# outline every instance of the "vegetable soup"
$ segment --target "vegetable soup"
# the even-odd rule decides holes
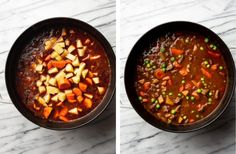
[[[195,33],[183,32],[177,32],[173,33],[170,33],[158,38],[144,51],[142,56],[139,57],[136,69],[135,88],[138,96],[138,100],[142,103],[145,109],[156,118],[166,123],[176,125],[193,123],[196,122],[212,113],[219,103],[224,95],[227,82],[227,70],[225,62],[220,50],[220,48],[214,40]]]
[[[23,103],[37,116],[52,121],[60,121],[67,122],[84,116],[96,108],[102,100],[106,92],[110,82],[111,74],[110,65],[105,50],[99,42],[87,33],[72,27],[73,28],[52,29],[37,36],[26,46],[19,60],[17,70],[17,80],[16,78],[17,91]]]

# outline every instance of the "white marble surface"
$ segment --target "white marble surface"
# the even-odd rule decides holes
[[[182,134],[170,133],[157,129],[142,120],[131,106],[125,93],[123,75],[124,77],[124,67],[128,54],[135,43],[145,32],[154,27],[165,22],[179,20],[185,20],[199,23],[208,27],[218,34],[227,44],[231,51],[235,61],[236,61],[236,0],[144,0],[121,0],[121,59],[121,73],[120,78],[122,83],[121,86],[120,102],[121,108],[121,140],[121,153],[124,154],[152,154],[205,154],[235,154],[235,97],[229,107],[220,119],[217,120],[212,126],[196,132]]]
[[[67,131],[53,131],[41,128],[29,121],[20,114],[11,102],[6,90],[4,75],[5,62],[10,48],[18,36],[27,28],[31,25],[43,19],[54,17],[70,17],[82,20],[96,27],[99,31],[103,33],[115,51],[115,25],[116,21],[115,16],[115,0],[22,0],[18,1],[12,0],[0,0],[0,83],[0,154],[11,154],[19,153],[24,154],[39,154],[43,153],[52,154],[68,153],[73,154],[77,153],[84,154],[108,154],[115,153],[115,99],[112,102],[102,115],[96,120],[89,125],[75,130]]]

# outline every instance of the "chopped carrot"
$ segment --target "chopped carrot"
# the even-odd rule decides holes
[[[61,110],[59,114],[61,116],[65,116],[68,112],[68,107],[64,106]]]
[[[87,86],[85,83],[80,82],[79,85],[79,87],[82,92],[86,92]]]
[[[154,73],[154,76],[159,79],[163,78],[165,75],[165,73],[160,69],[156,69]]]
[[[146,90],[147,90],[151,87],[151,83],[149,82],[145,82],[143,86],[145,91]]]
[[[84,96],[81,95],[77,96],[77,100],[80,104],[82,102],[84,98],[82,97]]]
[[[211,66],[211,70],[215,70],[213,71],[217,70],[218,66],[218,64],[214,64]]]
[[[61,78],[57,81],[59,89],[62,90],[67,89],[71,87],[71,85],[68,79],[64,78]]]
[[[72,90],[75,95],[77,96],[82,95],[82,91],[78,88],[73,88],[73,90]]]
[[[169,86],[172,86],[173,84],[173,83],[172,79],[169,79],[168,82]]]
[[[200,97],[196,91],[194,91],[193,93],[192,91],[192,96],[194,96],[197,101],[198,99],[199,101]]]
[[[46,62],[50,60],[51,60],[51,55],[49,53],[49,55],[45,57],[44,61],[46,61]]]
[[[201,70],[202,74],[209,78],[212,78],[212,74],[208,72],[208,71],[203,68],[201,68]]]
[[[94,75],[90,70],[88,73],[88,75],[91,79]]]
[[[181,68],[183,66],[181,65],[176,61],[174,61],[173,64],[175,68]]]
[[[181,85],[179,89],[179,92],[182,92],[184,89],[184,85]]]
[[[189,92],[188,90],[184,90],[183,92],[182,90],[182,94],[185,96],[187,96]]]
[[[54,110],[53,119],[57,119],[59,115],[59,110]]]
[[[176,56],[180,55],[184,53],[184,51],[179,49],[173,48],[170,49],[172,54]]]
[[[50,60],[47,64],[47,66],[48,70],[52,68],[53,67],[51,62]]]
[[[61,60],[63,61],[58,61],[52,60],[54,61],[51,61],[53,67],[59,68],[60,69],[64,68],[67,63],[68,62]]]
[[[69,118],[68,120],[67,118],[63,116],[59,116],[59,119],[65,122],[69,122]]]
[[[76,101],[74,97],[75,97],[75,94],[71,93],[67,93],[69,94],[66,94],[67,99],[69,103],[75,103]]]
[[[92,107],[92,100],[88,98],[85,98],[83,102],[86,108],[89,109]]]
[[[207,52],[211,57],[215,58],[219,58],[220,56],[220,54],[216,52],[209,51]]]
[[[146,96],[146,93],[142,91],[140,91],[140,96],[143,96],[141,97]]]
[[[194,119],[190,119],[189,121],[190,123],[194,122]]]
[[[48,119],[49,116],[52,110],[52,107],[45,107],[43,111],[43,114],[46,119]]]
[[[188,68],[184,67],[183,68],[179,70],[179,72],[182,76],[186,76],[188,74],[187,69]]]
[[[88,78],[85,79],[88,84],[92,85],[93,83],[92,79]]]

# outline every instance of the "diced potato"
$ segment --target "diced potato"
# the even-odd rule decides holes
[[[77,76],[72,77],[73,82],[76,84],[78,84],[80,81],[80,77],[76,75]]]
[[[54,58],[58,56],[59,56],[58,52],[54,51],[55,52],[52,52],[50,56],[52,57],[50,58]]]
[[[78,111],[77,108],[74,108],[68,111],[68,112],[72,114],[78,115]]]
[[[47,50],[51,48],[57,40],[57,38],[55,37],[51,37],[53,38],[49,38],[51,39],[45,42],[45,50]]]
[[[74,61],[76,57],[73,55],[69,53],[69,54],[66,55],[66,59],[67,58],[71,60]]]
[[[55,86],[56,86],[56,79],[54,78],[50,78],[49,83],[50,85]]]
[[[56,56],[55,58],[57,61],[61,61],[62,59],[63,58],[59,55],[60,56]]]
[[[68,46],[70,45],[70,43],[69,39],[66,39],[65,41],[65,45]]]
[[[50,84],[48,83],[50,79],[50,76],[48,74],[46,77],[46,81],[45,79],[44,85],[46,85],[46,86]]]
[[[57,81],[63,78],[65,78],[66,74],[65,74],[64,70],[62,70],[58,73],[57,74],[55,77],[55,78]]]
[[[81,40],[79,38],[77,41],[76,39],[76,44],[77,48],[83,48],[83,45]]]
[[[105,88],[103,87],[97,87],[98,91],[100,95],[104,94],[105,90]]]
[[[93,98],[93,95],[92,94],[84,93],[84,96],[91,99]]]
[[[58,42],[53,48],[58,54],[64,53],[63,52],[64,50]]]
[[[59,70],[55,67],[54,67],[48,70],[49,75],[50,74],[57,73],[58,71]]]
[[[95,84],[97,84],[99,83],[99,77],[95,77],[93,78],[92,79]]]
[[[74,92],[71,90],[65,90],[64,93],[66,94],[70,94]]]
[[[74,61],[72,63],[73,67],[74,65],[75,67],[80,65],[78,57],[76,57]]]
[[[49,103],[50,99],[50,94],[47,94],[43,97],[46,103]]]
[[[162,95],[161,94],[158,98],[158,101],[161,105],[164,101],[164,99]]]
[[[51,101],[58,102],[58,94],[54,96],[50,99],[53,100]]]
[[[85,48],[81,48],[83,49],[77,49],[78,51],[79,56],[82,57],[84,56],[85,52]]]
[[[38,64],[35,69],[37,72],[41,72],[43,69],[43,65],[42,64]]]
[[[178,118],[178,123],[181,123],[183,120],[183,118],[181,117]]]
[[[46,102],[45,101],[42,97],[38,97],[37,102],[38,100],[39,104],[44,105],[42,106],[47,106]]]
[[[183,92],[182,90],[182,94],[185,96],[187,96],[189,92],[188,90],[184,90]]]
[[[86,78],[87,72],[88,74],[88,69],[84,69],[82,72],[82,77],[85,78]]]
[[[49,86],[47,86],[46,89],[47,89],[47,93],[50,94],[57,94],[59,91],[59,89],[55,87]]]
[[[63,37],[62,36],[58,38],[56,42],[60,42],[64,41]],[[63,47],[62,45],[61,47]]]
[[[46,90],[45,86],[39,86],[38,89],[40,94],[46,91]]]
[[[76,48],[72,45],[70,45],[68,49],[67,49],[69,53],[73,52]]]
[[[40,81],[42,81],[42,82],[46,80],[46,77],[43,75],[40,76]]]
[[[40,80],[39,79],[36,83],[37,88],[38,87],[42,85],[42,81]]]
[[[65,48],[64,51],[61,55],[62,58],[63,56],[63,58],[67,56],[68,53],[69,55],[69,53]]]
[[[76,109],[80,112],[84,111],[83,110],[83,109],[79,107]]]
[[[84,62],[82,62],[77,70],[76,68],[74,72],[74,73],[80,77],[82,73],[82,72],[84,69],[86,65]]]
[[[61,92],[59,93],[58,94],[58,98],[62,103],[66,98],[66,97],[65,93]]]
[[[174,106],[174,102],[170,99],[168,95],[167,94],[165,103],[172,106],[173,104]]]
[[[61,36],[65,36],[66,34],[66,29],[64,27],[62,30]]]
[[[74,72],[73,66],[71,64],[67,64],[65,68],[66,73],[67,72],[71,72],[70,73]]]
[[[58,45],[63,48],[65,47],[65,43],[64,42],[60,42],[55,45]]]
[[[67,78],[67,79],[72,77],[73,75],[73,73],[68,73],[68,75],[67,73],[65,77]]]

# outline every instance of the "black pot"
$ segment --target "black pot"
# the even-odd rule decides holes
[[[112,48],[108,42],[102,34],[97,30],[93,27],[86,23],[79,20],[68,18],[52,18],[37,23],[33,25],[23,32],[18,38],[13,45],[9,53],[6,64],[5,73],[5,77],[7,89],[10,97],[15,106],[21,113],[23,115],[29,120],[34,123],[40,126],[50,129],[59,130],[63,130],[76,128],[84,125],[95,119],[98,115],[102,113],[109,103],[110,102],[115,90],[115,71],[116,59]],[[16,75],[17,63],[24,47],[24,46],[28,44],[33,37],[43,32],[52,28],[59,28],[62,27],[75,27],[88,33],[93,37],[99,41],[104,48],[106,52],[107,56],[109,60],[111,71],[111,80],[109,86],[105,95],[103,99],[98,106],[89,113],[81,118],[66,123],[64,122],[54,122],[43,119],[34,115],[26,106],[21,100],[17,92],[16,87]]]
[[[234,93],[235,83],[236,83],[235,74],[235,66],[234,61],[228,47],[226,45],[219,36],[209,29],[201,25],[194,23],[182,21],[177,21],[175,22],[171,22],[160,25],[152,29],[143,35],[136,43],[132,49],[128,57],[125,68],[125,74],[124,78],[126,91],[131,104],[138,114],[147,122],[155,127],[166,131],[173,132],[188,132],[198,130],[210,124],[215,120],[223,113],[230,102]],[[136,71],[137,61],[138,58],[147,47],[156,39],[164,34],[171,32],[180,32],[182,31],[193,32],[198,33],[204,36],[206,36],[214,40],[220,48],[228,69],[228,80],[225,93],[218,106],[211,114],[204,118],[192,124],[182,125],[177,125],[167,124],[157,119],[145,110],[143,106],[137,99],[138,97],[134,85]]]

